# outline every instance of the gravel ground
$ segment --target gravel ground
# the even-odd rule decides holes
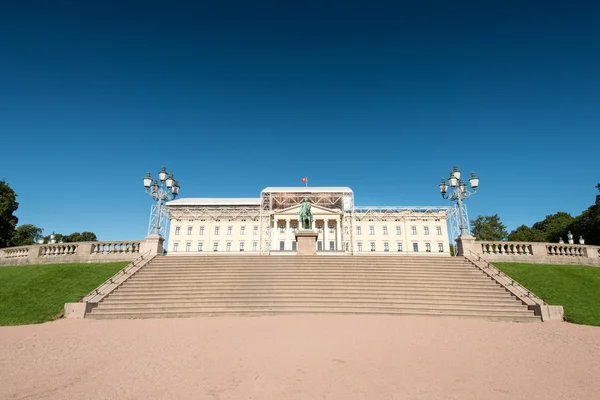
[[[384,399],[595,399],[600,399],[600,328],[558,323],[511,323],[431,317],[289,315],[282,316],[133,320],[64,320],[38,325],[0,328],[0,399]]]

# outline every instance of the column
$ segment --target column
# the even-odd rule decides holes
[[[323,250],[329,251],[329,244],[328,244],[326,232],[328,232],[328,225],[329,221],[328,219],[324,219],[323,228]]]
[[[279,220],[275,218],[274,221],[274,231],[272,237],[273,238],[271,244],[271,250],[279,250],[278,237],[278,230]]]
[[[314,216],[313,215],[312,226],[312,230],[314,231],[316,227],[316,220]]]
[[[289,250],[291,250],[290,231],[290,219],[286,219],[286,236],[284,249]]]
[[[344,249],[344,245],[342,242],[341,230],[341,226],[340,221],[341,217],[338,217],[336,220],[336,250],[342,250]]]

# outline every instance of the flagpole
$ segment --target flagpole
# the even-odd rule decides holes
[[[308,187],[308,179],[306,176],[306,187]]]

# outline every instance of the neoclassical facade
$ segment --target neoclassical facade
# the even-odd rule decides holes
[[[303,199],[307,198],[312,204],[313,228],[318,234],[316,246],[318,255],[337,254],[358,255],[381,254],[432,255],[449,256],[449,245],[446,207],[404,207],[400,206],[382,207],[358,207],[354,205],[354,193],[349,187],[273,187],[264,189],[259,198],[183,198],[168,202],[167,207],[170,223],[168,246],[168,255],[215,254],[295,254],[296,246],[295,233],[299,228],[298,212]]]

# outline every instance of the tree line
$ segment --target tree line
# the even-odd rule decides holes
[[[16,246],[31,245],[43,241],[43,243],[49,243],[51,239],[51,235],[43,236],[43,229],[32,224],[28,224],[18,225],[18,218],[14,214],[17,210],[19,205],[16,199],[17,195],[11,187],[2,179],[0,182],[0,248],[12,246]],[[66,242],[96,241],[98,237],[92,232],[74,232],[68,235],[53,233],[53,240],[58,243]]]
[[[568,232],[572,233],[576,244],[580,236],[584,239],[586,244],[600,245],[600,194],[595,197],[595,203],[575,217],[565,212],[558,212],[547,216],[541,221],[536,222],[532,226],[522,225],[509,233],[497,214],[489,216],[480,216],[471,221],[473,235],[479,240],[502,241],[552,242],[557,243],[561,239],[566,242]],[[600,191],[600,183],[595,187]]]

